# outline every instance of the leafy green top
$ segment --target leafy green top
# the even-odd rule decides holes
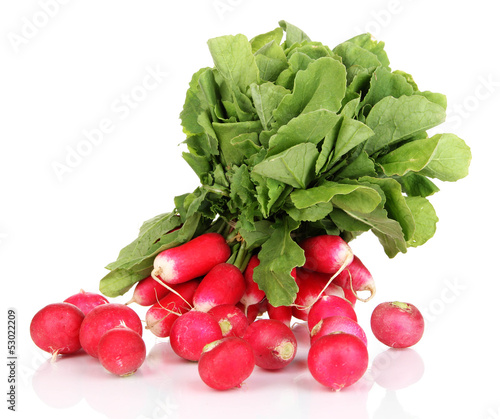
[[[193,75],[181,115],[188,150],[183,157],[199,177],[201,184],[194,192],[175,198],[175,211],[146,222],[135,242],[123,249],[117,261],[107,266],[112,270],[101,282],[101,290],[108,295],[117,295],[124,292],[146,273],[156,254],[207,230],[224,232],[224,223],[230,223],[243,239],[245,252],[259,251],[260,264],[254,277],[273,305],[289,305],[298,290],[290,274],[292,268],[304,264],[304,254],[296,242],[302,238],[320,234],[338,234],[348,241],[369,230],[375,233],[389,258],[424,243],[433,236],[438,218],[427,197],[440,190],[429,178],[445,181],[455,181],[466,176],[471,158],[470,148],[454,134],[438,134],[429,138],[426,131],[445,121],[446,99],[444,95],[420,90],[410,75],[402,71],[391,71],[383,42],[374,41],[370,34],[359,35],[331,49],[327,46],[313,41],[300,29],[282,20],[278,28],[249,40],[243,35],[217,37],[207,42],[216,67],[201,69]],[[164,234],[181,223],[183,227],[174,234]]]

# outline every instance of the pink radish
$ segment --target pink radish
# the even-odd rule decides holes
[[[88,292],[86,292],[82,289],[80,292],[67,298],[64,302],[73,304],[79,308],[85,315],[95,307],[99,305],[106,304],[110,302],[103,296],[99,294]]]
[[[424,320],[422,315],[418,309],[412,304],[399,302],[386,302],[378,305],[374,310],[371,317],[371,328],[376,338],[383,343],[388,346],[396,348],[406,348],[415,345],[422,337],[424,330]]]
[[[178,356],[191,361],[198,361],[204,346],[223,337],[221,329],[217,321],[208,313],[193,310],[177,318],[173,324],[170,333],[170,341],[172,349]]]
[[[193,302],[193,296],[200,282],[196,279],[170,287],[180,295],[170,292],[158,302],[149,308],[146,314],[146,329],[150,330],[155,336],[164,338],[169,336],[172,325],[179,316],[189,311]]]
[[[199,311],[207,312],[215,306],[223,304],[229,304],[233,305],[239,302],[245,291],[245,281],[241,272],[234,264],[222,263],[213,267],[202,280],[195,293],[193,299],[194,308]]]
[[[367,338],[365,333],[359,324],[350,318],[343,316],[332,316],[320,320],[312,329],[310,333],[311,337],[311,344],[312,344],[321,337],[331,333],[340,332],[351,334],[356,336],[363,341],[364,344],[367,345]]]
[[[256,365],[262,368],[274,370],[283,368],[292,362],[297,352],[297,341],[292,331],[288,327],[278,320],[267,319],[263,319],[250,324],[246,330],[243,339],[250,343],[254,351]]]
[[[32,339],[37,346],[43,350],[52,354],[54,359],[59,354],[69,354],[78,351],[81,347],[79,336],[80,328],[85,315],[79,308],[72,304],[63,302],[63,303],[50,304],[38,311],[33,318],[30,325],[30,334]]]
[[[294,316],[295,317],[302,320],[307,320],[308,314],[312,305],[317,301],[320,295],[336,295],[340,297],[345,297],[342,288],[332,283],[328,284],[332,275],[298,268],[296,281],[299,288],[292,311]],[[324,289],[324,294],[321,294]]]
[[[220,263],[226,262],[230,255],[231,251],[224,237],[217,233],[205,233],[177,247],[165,250],[156,256],[154,262],[154,268],[151,276],[157,277],[167,284],[178,284],[205,275],[215,266]]]
[[[334,295],[330,296],[322,296],[311,308],[308,315],[308,324],[309,330],[312,330],[315,325],[322,319],[333,316],[346,316],[357,322],[357,316],[352,306],[346,299]]]
[[[304,252],[306,261],[303,267],[310,270],[318,272],[334,274],[349,265],[353,259],[353,254],[351,249],[347,243],[339,236],[331,235],[321,235],[304,239],[300,244]]]
[[[204,348],[199,360],[198,367],[199,374],[204,383],[210,387],[217,390],[227,390],[236,387],[240,387],[243,382],[251,375],[255,365],[254,353],[249,343],[242,339],[237,337],[227,337],[208,344]]]
[[[80,340],[82,348],[90,355],[97,358],[98,356],[98,345],[101,338],[104,333],[113,328],[120,326],[125,326],[130,328],[142,336],[142,323],[138,315],[129,307],[123,304],[111,303],[98,306],[91,310],[85,317],[81,325],[80,332]]]
[[[146,357],[146,346],[141,336],[135,331],[126,327],[116,327],[105,332],[100,339],[98,346],[98,358],[103,367],[110,372],[116,375],[123,376],[127,376],[133,374],[143,363]]]
[[[365,266],[357,256],[353,256],[353,260],[350,265],[337,276],[334,280],[335,283],[346,289],[353,289],[356,296],[357,292],[368,291],[370,292],[370,296],[364,300],[357,295],[357,298],[365,302],[374,297],[376,290],[375,283],[371,274]]]
[[[254,269],[258,266],[260,262],[257,255],[253,255],[250,259],[244,272],[244,279],[246,284],[245,291],[243,295],[240,300],[242,304],[246,307],[258,303],[264,299],[265,295],[264,291],[260,290],[257,283],[253,279],[253,273]]]
[[[233,336],[242,337],[248,325],[248,320],[244,313],[237,307],[233,305],[225,304],[213,307],[208,313],[214,317],[218,323],[221,329],[223,337]]]
[[[275,307],[271,305],[271,304],[267,302],[267,311],[270,319],[272,319],[280,321],[288,327],[290,327],[291,320],[292,316],[292,306],[281,306]]]
[[[160,283],[150,276],[138,282],[134,289],[133,295],[131,300],[127,304],[134,302],[142,306],[150,306],[154,304],[160,300],[169,293],[169,289],[161,285]]]
[[[343,288],[345,298],[351,303],[353,307],[354,307],[357,301],[357,298],[355,293],[349,288]]]
[[[307,361],[310,372],[317,381],[322,384],[337,391],[356,383],[363,376],[367,369],[368,365],[368,353],[366,345],[357,337],[353,335],[340,332],[324,336],[318,339],[311,347],[309,351]]]

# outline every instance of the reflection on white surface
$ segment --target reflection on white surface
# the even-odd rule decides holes
[[[370,417],[367,406],[370,391],[375,383],[389,390],[377,410],[377,418],[410,418],[401,407],[394,391],[417,382],[423,374],[423,363],[419,355],[413,350],[388,350],[378,355],[365,375],[359,382],[339,392],[332,391],[316,382],[307,369],[307,352],[309,348],[309,338],[305,324],[297,324],[293,329],[299,344],[297,356],[293,363],[281,371],[267,371],[257,367],[241,388],[223,392],[212,390],[205,385],[198,376],[197,363],[185,361],[174,354],[168,341],[160,341],[151,346],[144,364],[134,375],[127,377],[117,377],[105,371],[98,361],[82,352],[72,356],[60,357],[54,364],[48,360],[39,367],[33,378],[33,388],[40,400],[52,408],[63,409],[72,407],[83,401],[95,411],[109,418],[123,419],[134,418],[145,419],[198,417],[201,413],[204,418],[221,418],[232,417],[237,413],[240,418],[294,417],[309,418],[324,417],[326,412],[331,412],[332,416],[351,419],[366,419]],[[388,416],[391,409],[400,412],[399,416]]]

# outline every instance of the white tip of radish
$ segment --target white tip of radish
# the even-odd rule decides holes
[[[155,258],[154,263],[154,268],[150,276],[155,276],[167,283],[176,276],[176,272],[174,268],[175,263],[173,260],[159,257],[161,254]]]
[[[278,346],[275,349],[277,356],[285,361],[286,361],[294,357],[295,351],[295,347],[292,342],[288,341],[284,341]]]

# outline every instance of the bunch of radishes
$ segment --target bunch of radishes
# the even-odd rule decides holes
[[[368,366],[367,337],[358,323],[354,307],[360,291],[371,291],[370,299],[375,291],[374,281],[368,270],[339,236],[325,235],[308,238],[301,242],[306,261],[303,267],[293,269],[291,273],[300,287],[293,305],[276,307],[268,303],[265,294],[253,279],[253,272],[259,261],[256,255],[252,256],[243,272],[228,262],[231,251],[224,237],[217,233],[205,233],[180,246],[163,251],[155,259],[153,273],[136,285],[131,302],[150,307],[146,314],[146,328],[160,338],[169,337],[172,349],[179,356],[190,361],[197,361],[200,377],[211,388],[222,390],[238,387],[250,376],[255,366],[274,370],[284,368],[292,362],[297,352],[297,341],[290,327],[292,317],[306,321],[310,332],[311,342],[307,363],[312,376],[323,385],[338,390],[355,383],[362,377]],[[38,346],[56,355],[75,352],[81,347],[92,356],[97,357],[106,369],[118,375],[128,375],[136,371],[144,361],[146,353],[140,319],[129,306],[121,304],[109,304],[103,297],[88,293],[81,293],[63,303],[49,305],[36,314],[31,325],[32,338]],[[380,304],[373,312],[371,323],[373,333],[382,342],[393,347],[408,347],[418,342],[423,332],[423,318],[414,305],[396,302]],[[255,319],[266,311],[269,318]]]

